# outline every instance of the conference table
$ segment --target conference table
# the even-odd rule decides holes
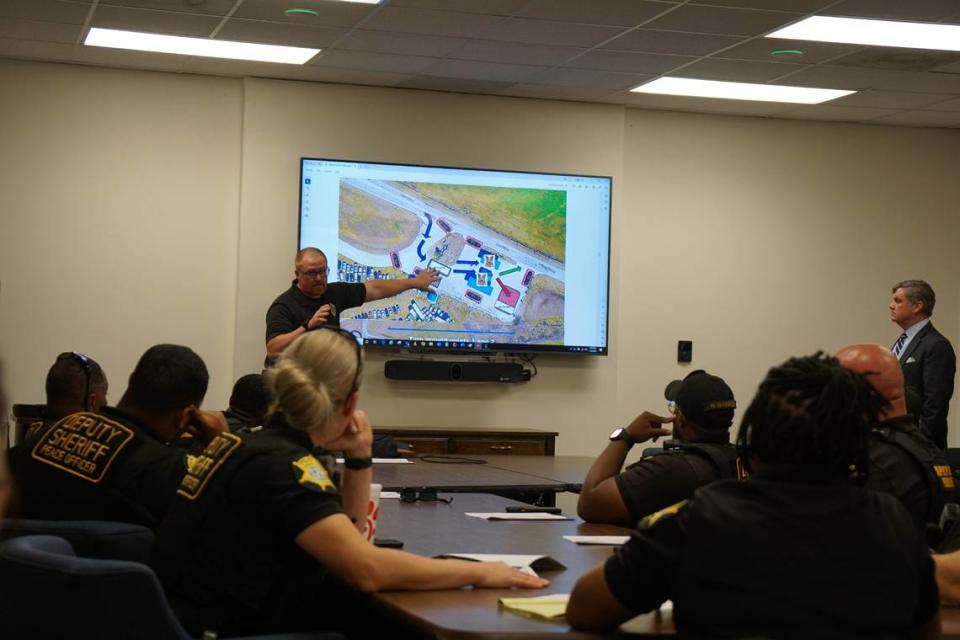
[[[429,487],[448,492],[493,493],[535,504],[554,505],[557,492],[571,491],[579,492],[582,481],[594,459],[586,456],[486,455],[453,456],[441,455],[427,455],[415,458],[402,459],[398,462],[376,463],[373,468],[373,482],[381,484],[384,490],[397,491],[406,488]]]
[[[524,616],[501,608],[497,599],[504,597],[525,597],[570,593],[577,579],[612,553],[613,546],[579,545],[563,539],[563,535],[626,535],[629,531],[617,526],[588,524],[577,518],[560,521],[490,521],[463,515],[468,512],[502,512],[506,506],[520,503],[500,496],[469,493],[454,493],[441,496],[454,498],[452,503],[432,502],[404,503],[397,499],[381,498],[376,537],[403,540],[405,550],[427,556],[462,553],[547,555],[565,565],[565,570],[537,572],[551,581],[550,586],[542,590],[469,589],[422,592],[381,592],[372,596],[381,614],[396,623],[394,637],[418,636],[428,638],[522,638],[526,640],[564,636],[572,638],[622,637],[623,632],[605,635],[573,632],[564,619],[546,620]],[[629,622],[630,631],[644,635],[673,634],[672,620],[655,612]]]

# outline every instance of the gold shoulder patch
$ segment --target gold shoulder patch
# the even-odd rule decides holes
[[[214,474],[239,447],[242,441],[238,436],[226,432],[217,435],[206,447],[199,456],[186,455],[187,470],[177,491],[178,494],[190,500],[195,500],[203,491]]]
[[[688,502],[688,500],[683,500],[649,515],[642,519],[639,524],[641,528],[649,528],[653,526],[659,521],[664,518],[676,515]]]
[[[934,465],[933,467],[938,478],[942,485],[946,489],[955,489],[955,482],[952,469],[949,465]]]
[[[329,491],[336,491],[336,487],[325,469],[313,455],[306,455],[293,462],[294,473],[300,485],[310,488],[315,488],[320,491],[324,492]]]

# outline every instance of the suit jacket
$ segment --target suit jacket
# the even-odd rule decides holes
[[[956,365],[955,353],[949,341],[929,323],[911,341],[899,358],[908,395],[912,392],[919,398],[920,408],[916,410],[929,432],[932,440],[943,449],[946,450],[947,416],[950,400],[953,394]]]

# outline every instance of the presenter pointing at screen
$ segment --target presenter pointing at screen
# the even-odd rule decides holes
[[[326,255],[318,248],[308,247],[297,252],[295,260],[295,278],[290,287],[273,301],[266,314],[266,340],[267,362],[272,362],[287,346],[304,333],[322,326],[339,326],[339,316],[342,311],[359,306],[366,302],[387,298],[411,289],[431,291],[430,286],[440,280],[439,273],[433,269],[424,269],[415,278],[384,280],[368,280],[362,283],[328,283],[329,268]]]

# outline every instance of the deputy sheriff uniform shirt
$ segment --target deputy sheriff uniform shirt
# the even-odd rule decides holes
[[[648,515],[682,500],[690,498],[697,488],[723,478],[716,466],[706,455],[686,450],[678,450],[647,457],[629,466],[614,479],[632,522],[636,522]],[[717,444],[717,448],[727,453],[732,461],[736,457],[735,447],[728,443]]]
[[[83,412],[73,414],[40,429],[29,439],[10,452],[11,466],[19,488],[20,506],[19,515],[24,518],[59,520],[101,520],[131,522],[156,528],[165,513],[186,470],[184,454],[167,446],[149,430],[119,410],[104,408],[101,414]]]
[[[237,437],[226,432],[213,440],[200,456],[190,460],[190,469],[177,492],[176,498],[157,535],[155,565],[177,615],[193,635],[208,630],[230,635],[294,629],[310,626],[317,629],[322,612],[325,575],[320,564],[296,545],[294,538],[313,523],[342,511],[341,498],[328,469],[311,453],[305,434],[284,428]]]
[[[697,490],[693,500],[670,507],[645,519],[604,566],[605,581],[616,599],[631,612],[640,613],[657,608],[665,599],[672,599],[677,630],[692,637],[774,637],[778,638],[905,637],[911,629],[932,619],[939,609],[933,563],[921,537],[904,507],[892,496],[856,487],[842,479],[830,480],[807,468],[760,472],[744,482],[724,480]]]

